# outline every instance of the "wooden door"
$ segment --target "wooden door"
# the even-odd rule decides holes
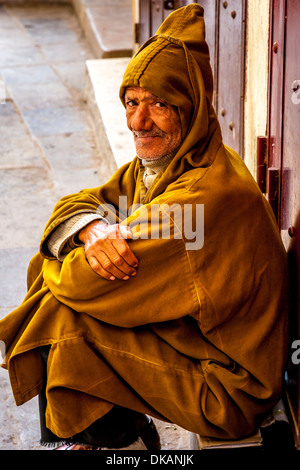
[[[266,191],[274,210],[283,241],[288,253],[290,267],[291,301],[290,354],[286,377],[287,389],[287,403],[294,432],[296,447],[300,450],[300,321],[300,301],[299,297],[300,281],[300,60],[299,55],[300,33],[300,6],[298,0],[272,0],[270,18],[270,69],[268,123],[268,137],[267,186]]]
[[[191,2],[187,2],[183,0],[139,0],[139,21],[136,27],[138,36],[136,39],[136,43],[141,46],[148,38],[154,35],[161,24],[164,20],[172,11],[185,5]]]

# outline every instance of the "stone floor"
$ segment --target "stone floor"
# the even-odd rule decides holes
[[[42,231],[58,198],[66,194],[102,184],[109,175],[109,170],[97,147],[92,119],[85,99],[84,88],[86,73],[85,61],[96,58],[84,35],[77,17],[71,5],[65,4],[36,3],[15,6],[11,1],[0,5],[0,213],[1,220],[0,243],[0,319],[20,304],[26,293],[26,271],[29,260],[37,252]],[[7,372],[0,368],[0,450],[22,450],[41,449],[39,442],[39,425],[36,398],[21,407],[16,407],[11,392]],[[161,433],[163,449],[189,449],[189,436],[187,432],[173,425],[157,422]],[[142,448],[139,442],[135,448]]]

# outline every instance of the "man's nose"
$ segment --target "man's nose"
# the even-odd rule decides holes
[[[135,111],[133,116],[132,117],[130,125],[132,131],[151,130],[153,125],[153,122],[147,111],[144,107],[138,106]]]

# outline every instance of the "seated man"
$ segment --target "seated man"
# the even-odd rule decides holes
[[[0,338],[7,346],[5,366],[9,371],[12,388],[18,406],[40,393],[42,440],[45,444],[67,441],[72,448],[123,447],[141,436],[148,449],[159,449],[159,439],[152,422],[145,414],[174,423],[194,433],[225,439],[240,438],[254,432],[281,396],[287,349],[288,292],[286,255],[272,211],[240,157],[223,143],[219,124],[212,106],[213,82],[204,30],[203,9],[198,5],[192,4],[171,14],[129,63],[120,90],[120,97],[126,109],[127,122],[135,141],[137,157],[121,168],[103,186],[67,196],[59,201],[45,230],[40,251],[33,259],[28,269],[28,293],[21,306],[0,322]]]

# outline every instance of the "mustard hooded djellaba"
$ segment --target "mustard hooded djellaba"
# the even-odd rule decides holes
[[[183,140],[175,156],[147,193],[142,183],[143,167],[137,157],[120,168],[105,185],[65,197],[58,202],[44,232],[40,252],[31,261],[28,271],[28,293],[22,304],[0,322],[0,339],[6,343],[7,355],[3,367],[8,369],[13,393],[18,406],[40,393],[43,380],[43,369],[39,348],[44,345],[51,345],[47,368],[47,427],[59,437],[69,437],[83,430],[117,404],[175,423],[188,430],[207,436],[222,438],[239,438],[254,431],[281,396],[287,349],[287,324],[288,306],[287,259],[271,209],[240,157],[222,143],[220,127],[212,105],[213,82],[204,30],[203,8],[195,4],[175,11],[164,22],[155,36],[146,42],[129,63],[120,90],[122,102],[126,86],[143,87],[177,108],[181,119]],[[72,250],[61,263],[47,251],[47,238],[59,224],[76,213],[103,212],[109,221],[129,225],[136,236],[129,243],[139,262],[137,275],[129,280],[107,281],[96,274],[89,266],[82,246]],[[162,207],[204,205],[204,246],[193,246],[183,232],[180,237],[173,216],[170,238],[148,236],[150,209],[158,204]],[[119,196],[126,196],[127,207],[143,204],[130,214],[119,203]]]

